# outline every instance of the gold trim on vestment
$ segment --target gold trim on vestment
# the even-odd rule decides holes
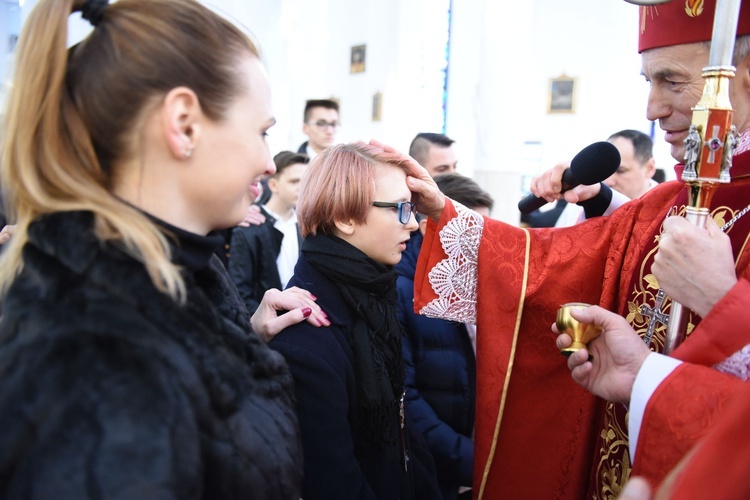
[[[524,228],[521,228],[526,236],[524,272],[517,316],[511,350],[501,398],[490,452],[484,470],[478,496],[478,500],[482,499],[488,475],[492,464],[496,449],[500,426],[502,419],[513,365],[525,299],[528,280],[530,255],[530,232]]]
[[[742,256],[748,244],[748,241],[750,241],[750,233],[748,233],[743,244],[738,253],[737,257],[735,261],[735,270]]]

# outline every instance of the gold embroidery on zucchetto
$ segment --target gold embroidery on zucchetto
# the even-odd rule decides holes
[[[703,12],[703,6],[704,0],[686,0],[685,9],[686,14],[690,17],[696,17],[700,16]]]
[[[641,21],[640,30],[642,35],[646,31],[647,19],[649,18],[652,20],[659,15],[658,12],[658,8],[654,6],[641,6]]]

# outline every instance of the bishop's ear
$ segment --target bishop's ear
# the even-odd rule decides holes
[[[190,89],[186,87],[177,87],[169,92],[164,99],[162,107],[162,128],[170,153],[177,159],[189,159],[197,147],[200,138],[201,122],[204,118],[197,95]]]
[[[744,93],[746,96],[750,91],[750,53],[747,53],[742,61],[740,61],[736,68],[736,74],[734,78],[735,84],[739,90],[740,93]]]

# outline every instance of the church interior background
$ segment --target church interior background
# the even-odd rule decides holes
[[[621,0],[531,0],[510,3],[487,0],[213,0],[202,2],[241,25],[259,43],[271,82],[277,124],[270,132],[269,143],[272,154],[285,149],[295,149],[302,141],[302,111],[306,99],[334,98],[341,104],[339,141],[378,139],[405,152],[417,132],[444,132],[455,140],[460,172],[477,180],[497,201],[492,217],[518,224],[519,215],[516,205],[532,176],[574,156],[580,149],[621,129],[632,128],[653,135],[657,167],[664,169],[668,178],[674,178],[672,160],[660,129],[645,118],[648,85],[640,73],[640,57],[637,52],[638,8]],[[0,0],[0,77],[0,106],[4,102],[12,82],[13,53],[23,22],[38,0]],[[78,16],[71,16],[69,44],[77,43],[92,28]]]

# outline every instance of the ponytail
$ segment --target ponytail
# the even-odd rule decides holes
[[[180,35],[180,26],[163,33],[146,30],[149,12],[139,14],[138,10],[161,9],[165,16],[161,23],[186,22],[214,31],[192,43],[206,42],[206,37],[217,41],[205,50],[221,51],[218,46],[227,33],[231,34],[229,46],[254,49],[250,41],[231,25],[195,2],[188,0],[168,0],[122,1],[99,9],[98,28],[77,47],[66,50],[68,15],[81,10],[87,2],[80,0],[40,0],[26,22],[18,45],[13,86],[9,96],[5,127],[6,135],[2,145],[0,181],[17,227],[0,260],[0,294],[4,295],[23,266],[22,248],[28,242],[28,225],[42,214],[64,211],[91,211],[95,218],[95,235],[103,242],[118,241],[124,250],[143,263],[155,287],[181,302],[185,296],[185,285],[178,268],[170,261],[170,246],[162,231],[142,213],[113,196],[109,189],[110,161],[132,153],[132,132],[148,99],[171,86],[168,67],[158,74],[141,75],[142,79],[150,78],[163,88],[128,82],[134,89],[119,99],[132,109],[116,109],[91,112],[95,108],[107,107],[107,97],[119,89],[105,88],[108,81],[127,80],[132,72],[138,76],[138,68],[116,68],[124,61],[108,60],[109,80],[82,83],[80,76],[122,49],[117,43],[156,44],[168,48],[194,36],[195,29]],[[217,83],[218,96],[212,104],[211,95],[205,96],[207,111],[220,115],[222,105],[234,90],[230,70],[232,53],[211,58],[208,70],[224,69],[224,73],[212,77],[226,82]],[[116,9],[122,11],[123,27],[111,26]],[[107,113],[120,113],[121,129],[117,131]],[[159,54],[151,50],[146,57],[154,60],[152,64],[160,65]],[[208,79],[204,68],[197,68],[201,78]],[[80,109],[86,109],[88,116],[84,118]],[[89,54],[76,54],[84,49]],[[140,16],[141,24],[134,23]]]

